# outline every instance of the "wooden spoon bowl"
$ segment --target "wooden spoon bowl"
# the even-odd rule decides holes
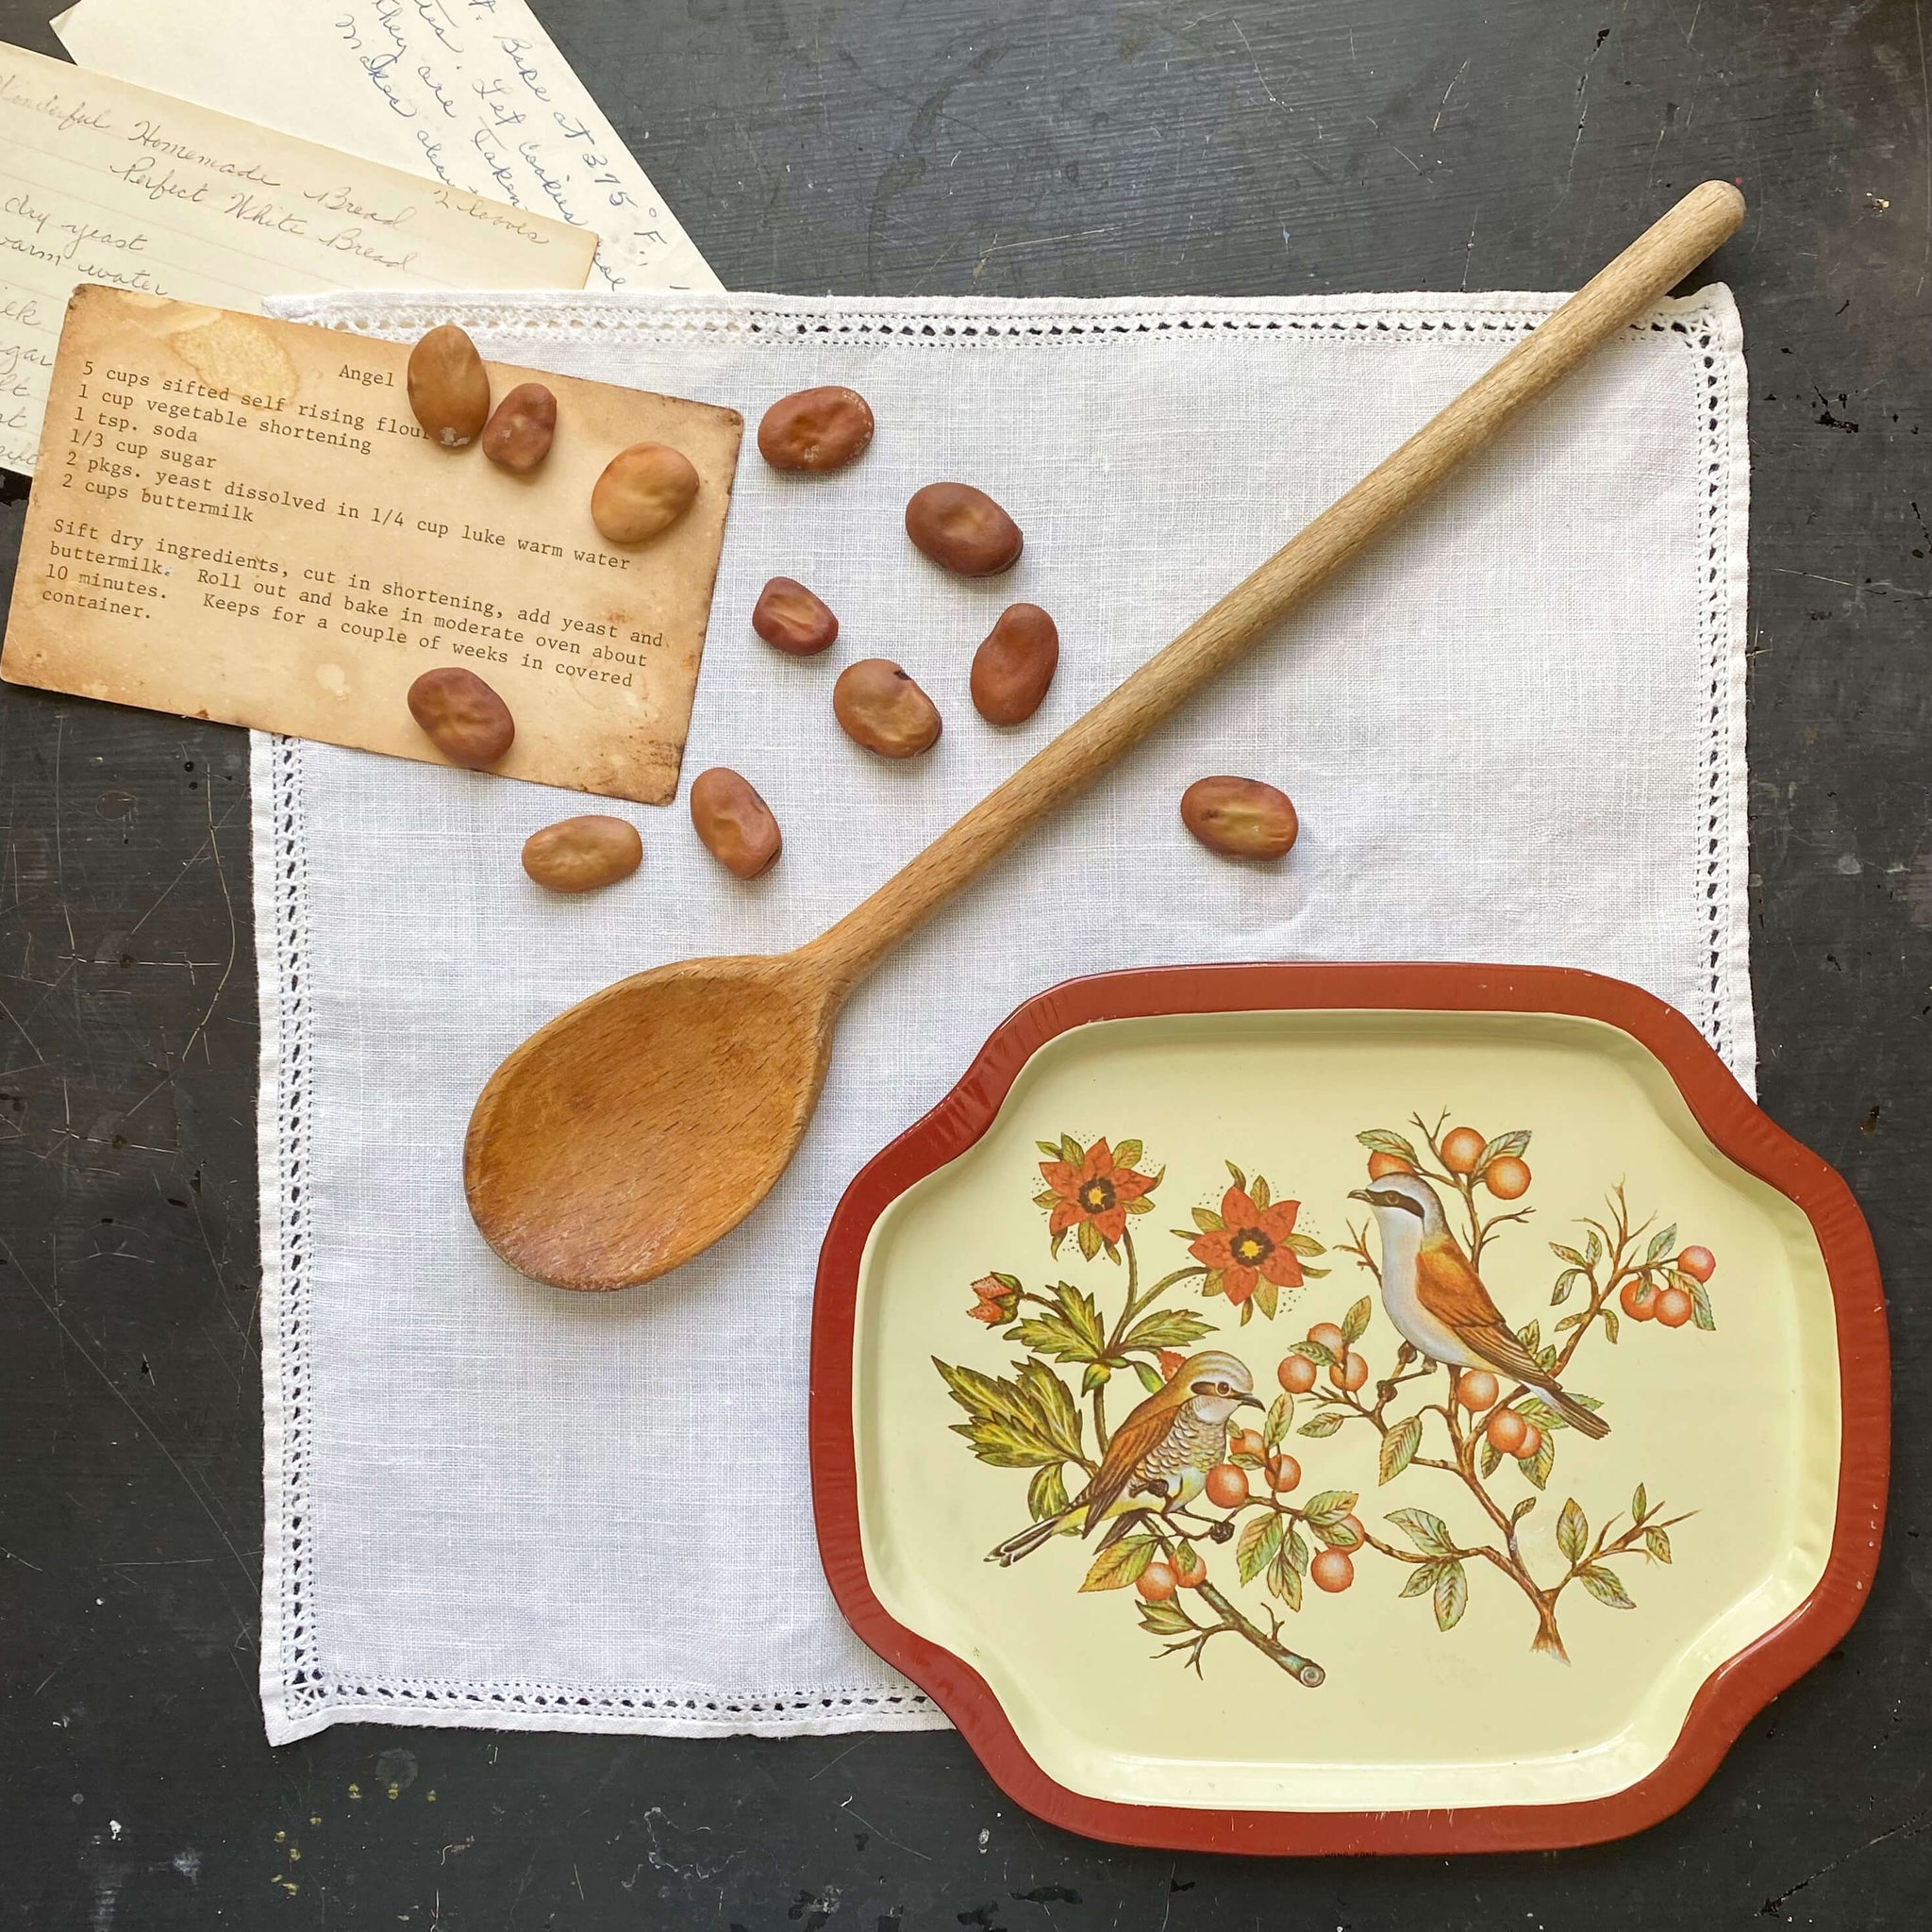
[[[1742,198],[1731,185],[1707,181],[1689,195],[1485,375],[1096,707],[1062,732],[843,920],[808,946],[778,957],[699,959],[662,967],[612,986],[560,1015],[510,1055],[487,1083],[473,1115],[465,1149],[465,1183],[473,1216],[491,1245],[517,1269],[558,1287],[604,1291],[649,1280],[698,1254],[749,1214],[790,1162],[823,1088],[835,1016],[854,982],[932,911],[1108,766],[1597,347],[1638,318],[1733,233],[1744,215]]]
[[[841,991],[804,953],[701,959],[666,965],[616,983],[578,1004],[523,1043],[498,1067],[474,1110],[465,1148],[465,1183],[473,1216],[493,1249],[511,1265],[538,1279],[580,1290],[610,1291],[648,1280],[717,1241],[764,1197],[789,1161],[814,1109],[825,1071]]]

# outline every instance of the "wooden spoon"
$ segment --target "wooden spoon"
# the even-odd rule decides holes
[[[1112,763],[1609,337],[1618,335],[1738,229],[1745,204],[1730,184],[1700,185],[1508,354],[1203,616],[1024,765],[852,912],[809,944],[784,955],[684,960],[622,981],[566,1010],[509,1055],[488,1081],[474,1110],[465,1148],[465,1185],[474,1219],[497,1254],[525,1274],[563,1289],[611,1290],[655,1278],[712,1244],[756,1208],[793,1157],[822,1089],[836,1015],[855,983],[947,899]]]

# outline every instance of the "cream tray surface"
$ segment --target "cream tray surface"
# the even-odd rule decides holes
[[[1883,1523],[1889,1407],[1884,1307],[1868,1233],[1843,1181],[1771,1124],[1680,1014],[1630,986],[1579,973],[1526,968],[1251,966],[1159,969],[1071,982],[1028,1003],[996,1032],[955,1091],[856,1177],[822,1251],[813,1345],[812,1446],[820,1547],[836,1596],[860,1636],[934,1695],[1010,1795],[1058,1824],[1126,1842],[1263,1852],[1481,1850],[1580,1843],[1641,1828],[1689,1799],[1750,1715],[1836,1642],[1864,1600]]]

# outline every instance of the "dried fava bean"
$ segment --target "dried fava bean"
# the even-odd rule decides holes
[[[502,399],[490,418],[482,435],[482,451],[491,461],[515,474],[525,475],[536,469],[549,453],[554,438],[557,416],[556,398],[546,386],[534,382],[518,385]]]
[[[769,807],[753,786],[740,774],[726,768],[713,768],[698,775],[691,787],[690,808],[692,823],[703,843],[726,869],[741,880],[755,878],[769,869],[779,857],[782,841],[779,826]]]
[[[1298,831],[1297,812],[1287,794],[1261,780],[1224,775],[1201,778],[1186,790],[1179,809],[1186,828],[1207,848],[1229,857],[1267,859],[1282,858],[1294,844]]]
[[[993,575],[1010,567],[1022,553],[1024,536],[1010,516],[986,493],[972,486],[955,482],[939,482],[923,487],[909,500],[904,516],[907,533],[916,547],[941,566],[968,576]]]
[[[791,656],[811,656],[829,648],[839,634],[839,621],[829,608],[808,588],[790,577],[773,577],[762,590],[750,619],[757,634],[774,647]]]
[[[835,471],[854,461],[868,447],[874,431],[874,417],[864,398],[847,387],[826,386],[795,392],[773,404],[761,418],[757,439],[760,453],[772,467],[785,471],[821,473]]]
[[[580,893],[610,885],[631,875],[641,864],[643,850],[638,830],[626,820],[606,815],[583,815],[559,821],[530,835],[523,846],[522,862],[526,874],[539,885],[558,893]]]
[[[412,349],[407,368],[407,393],[410,408],[429,441],[453,451],[466,446],[482,431],[490,415],[490,388],[487,371],[470,337],[455,325],[442,325],[428,331]]]
[[[840,726],[859,745],[890,758],[908,758],[928,750],[942,731],[940,713],[920,686],[899,665],[884,658],[867,658],[849,665],[835,681],[832,705]]]
[[[661,443],[636,443],[619,452],[608,463],[592,488],[591,510],[595,526],[611,543],[641,544],[669,528],[690,509],[700,490],[697,471],[681,452]]]
[[[1007,608],[978,649],[972,664],[970,688],[973,703],[983,718],[997,725],[1017,724],[1031,717],[1042,702],[1057,669],[1058,651],[1058,629],[1051,616],[1037,605],[1019,603]]]
[[[515,737],[514,720],[504,699],[477,675],[461,667],[444,666],[421,674],[408,688],[408,702],[412,717],[443,755],[457,764],[480,771],[495,764],[508,753]]]

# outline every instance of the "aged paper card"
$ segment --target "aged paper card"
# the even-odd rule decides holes
[[[441,762],[406,707],[408,686],[425,669],[451,664],[472,668],[504,696],[517,723],[504,774],[656,805],[675,794],[743,424],[732,409],[492,363],[492,392],[541,378],[558,401],[556,445],[529,478],[500,472],[475,448],[447,453],[421,435],[405,401],[406,345],[91,286],[75,294],[53,378],[43,467],[29,502],[0,672],[5,680]],[[588,515],[592,482],[618,449],[646,440],[682,449],[702,479],[695,507],[656,541],[622,550],[603,541]]]
[[[715,291],[722,285],[524,0],[82,0],[52,23],[65,46],[81,64],[597,231],[601,239],[590,287]]]
[[[582,287],[596,240],[580,229],[257,126],[0,43],[0,465],[32,475],[49,372],[68,294],[88,281],[250,308],[267,294],[372,288],[575,289]]]

